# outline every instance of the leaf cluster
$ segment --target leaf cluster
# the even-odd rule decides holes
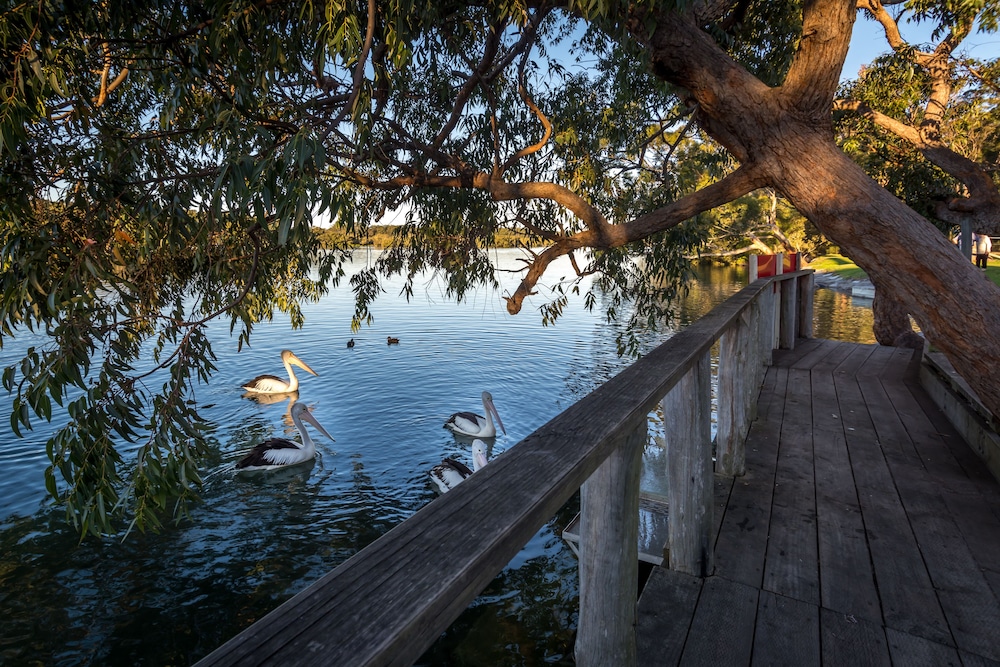
[[[405,275],[404,292],[411,296],[421,271],[442,272],[450,295],[460,300],[478,286],[499,284],[487,248],[515,233],[527,248],[561,243],[599,224],[624,224],[727,172],[724,158],[686,167],[679,158],[702,147],[689,107],[650,73],[642,48],[624,35],[624,18],[688,9],[690,2],[575,2],[564,12],[515,1],[477,5],[386,0],[369,16],[367,2],[110,1],[19,4],[0,15],[0,265],[0,324],[3,341],[35,332],[46,341],[2,374],[14,402],[14,428],[29,428],[33,419],[53,419],[53,404],[64,406],[68,422],[49,442],[48,488],[83,532],[110,533],[124,526],[154,527],[198,493],[197,462],[211,449],[211,426],[200,420],[194,395],[216,370],[206,323],[223,316],[240,346],[248,344],[255,325],[284,312],[296,326],[302,322],[301,305],[340,283],[345,246],[324,251],[313,223],[336,223],[348,238],[362,236],[389,211],[406,210],[406,218],[378,263],[350,280],[356,299],[355,328],[372,321],[372,306],[387,276]],[[619,349],[636,350],[633,328],[663,325],[705,229],[691,223],[629,246],[573,255],[577,275],[557,289],[578,290],[583,276],[600,274],[585,302],[610,299],[609,313],[629,322]],[[769,81],[782,77],[794,47],[798,4],[735,3],[732,19],[707,28],[753,71]],[[549,196],[500,196],[500,185],[545,186]],[[558,290],[541,312],[545,322],[556,320],[566,302]]]

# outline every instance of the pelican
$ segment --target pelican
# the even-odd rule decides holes
[[[302,444],[283,438],[271,438],[255,446],[250,453],[236,464],[236,469],[244,471],[271,470],[314,460],[316,450],[315,445],[302,422],[308,421],[330,440],[335,440],[312,415],[305,404],[296,402],[291,408],[290,413],[294,425],[300,433]]]
[[[439,492],[443,494],[450,490],[487,464],[487,444],[481,440],[475,439],[472,445],[473,468],[471,470],[464,464],[452,458],[446,458],[432,469],[430,473],[431,480]]]
[[[309,366],[289,350],[283,350],[281,354],[284,365],[290,379],[286,381],[274,375],[261,375],[241,386],[249,392],[268,394],[287,393],[297,391],[299,383],[292,369],[292,365],[296,365],[313,375],[318,376]]]
[[[483,438],[491,438],[496,436],[496,430],[493,420],[494,415],[501,430],[506,434],[505,428],[499,415],[493,403],[492,396],[488,391],[483,391],[482,396],[482,401],[486,417],[469,412],[461,412],[453,414],[445,423],[444,427],[459,435]]]

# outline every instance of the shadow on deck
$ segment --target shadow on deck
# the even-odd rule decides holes
[[[735,479],[716,477],[716,569],[706,580],[655,567],[639,600],[638,649],[639,665],[1000,665],[1000,486],[919,385],[913,350],[800,338],[794,351],[776,351],[759,398],[758,415],[746,442],[747,473]]]

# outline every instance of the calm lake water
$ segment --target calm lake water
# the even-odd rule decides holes
[[[204,473],[203,503],[192,508],[191,518],[158,534],[134,534],[127,539],[80,540],[44,495],[45,443],[53,428],[42,423],[20,440],[9,431],[9,399],[0,404],[0,462],[5,472],[0,491],[0,663],[14,665],[183,665],[195,661],[434,499],[427,472],[446,455],[468,461],[468,449],[441,426],[457,410],[481,410],[480,392],[490,390],[508,431],[493,445],[492,457],[507,449],[627,365],[616,353],[613,328],[599,308],[589,313],[576,298],[556,327],[541,327],[537,300],[513,318],[507,314],[500,292],[484,291],[460,305],[447,299],[439,282],[427,275],[425,293],[406,303],[395,282],[375,305],[375,324],[351,333],[352,294],[345,288],[306,308],[306,327],[293,331],[284,319],[257,327],[251,348],[239,352],[224,323],[213,329],[219,372],[196,393],[204,415],[214,423],[215,452]],[[518,665],[571,664],[577,609],[577,559],[558,535],[578,510],[574,499],[549,522],[419,662],[426,665]],[[319,373],[319,378],[300,372],[299,401],[306,402],[337,442],[320,437],[315,465],[253,476],[232,474],[233,465],[252,445],[268,437],[293,433],[287,422],[288,399],[265,404],[245,397],[239,385],[262,372],[283,375],[279,351],[289,347]],[[816,296],[816,336],[872,343],[870,302],[821,289]],[[681,308],[681,325],[699,317],[745,284],[745,270],[706,266]],[[5,340],[0,365],[10,365],[30,340]],[[647,460],[657,459],[659,418],[652,414]],[[650,347],[670,336],[669,330],[645,337]],[[549,268],[553,280],[571,273],[568,265]],[[500,263],[513,266],[514,251],[498,251]],[[359,251],[354,266],[364,267],[372,255]],[[386,346],[388,335],[400,338],[400,345]]]

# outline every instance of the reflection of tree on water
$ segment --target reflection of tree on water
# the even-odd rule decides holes
[[[838,291],[827,289],[817,289],[814,293],[814,336],[818,338],[863,343],[876,343],[873,331],[873,316],[870,300],[860,300]]]
[[[229,498],[222,498],[223,512],[207,512],[203,505],[195,509],[200,528],[175,531],[168,521],[161,534],[135,533],[126,541],[115,540],[79,542],[79,536],[67,527],[59,508],[7,526],[0,534],[0,612],[5,620],[0,627],[0,660],[5,664],[57,664],[62,656],[72,656],[66,664],[188,664],[193,657],[204,655],[274,607],[276,600],[292,595],[287,585],[315,566],[267,533],[274,526],[253,525],[235,509]],[[206,503],[215,504],[218,498],[208,497]]]
[[[720,265],[712,263],[699,263],[694,268],[694,278],[687,283],[688,290],[676,305],[676,324],[687,325],[703,316],[741,289],[746,285],[746,272],[745,267],[730,265]]]
[[[341,501],[338,514],[333,526],[335,532],[337,548],[349,556],[360,550],[413,514],[419,508],[418,504],[406,505],[400,495],[392,490],[382,490],[373,481],[367,472],[361,454],[353,454],[350,458],[350,486],[345,484],[343,489],[339,492]]]

